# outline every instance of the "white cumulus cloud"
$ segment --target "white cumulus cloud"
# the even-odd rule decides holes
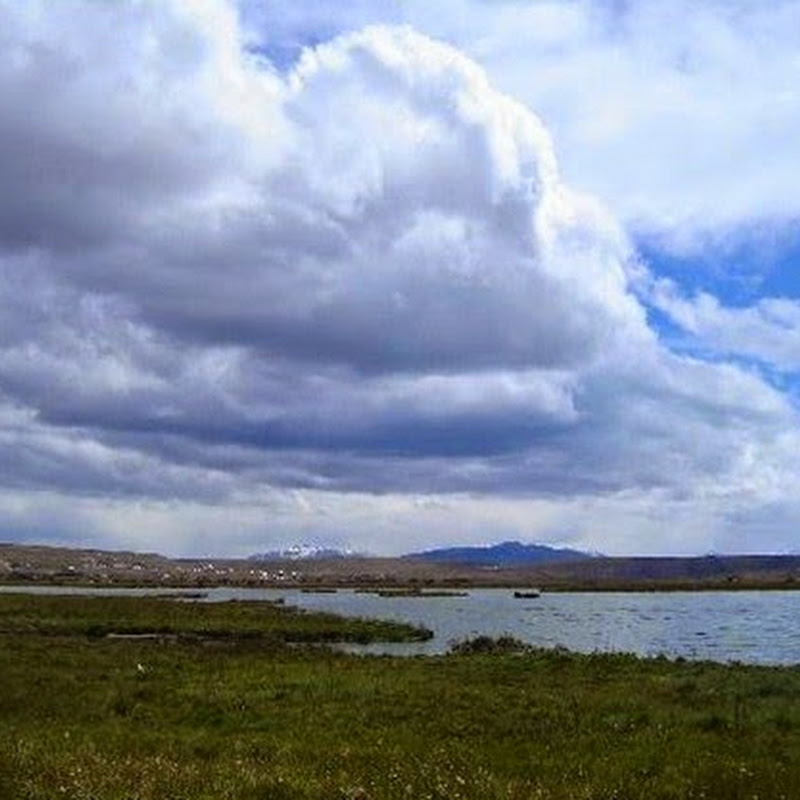
[[[675,355],[660,342],[630,284],[638,269],[626,231],[598,201],[576,191],[561,176],[551,134],[530,106],[500,90],[492,72],[496,46],[484,41],[489,72],[461,50],[404,25],[374,25],[328,35],[279,66],[223,0],[159,3],[0,4],[0,148],[9,156],[0,161],[0,498],[0,530],[45,531],[64,508],[63,538],[87,535],[123,540],[120,521],[147,521],[167,538],[163,549],[188,548],[194,525],[201,550],[219,529],[219,550],[237,551],[263,536],[283,537],[315,527],[340,541],[349,525],[360,549],[372,530],[398,547],[398,532],[419,521],[425,537],[490,529],[506,535],[534,508],[527,532],[599,545],[587,531],[588,509],[615,508],[626,529],[613,535],[618,549],[654,549],[636,538],[649,501],[710,514],[728,498],[748,498],[741,513],[772,507],[762,529],[787,518],[773,489],[798,478],[790,454],[799,437],[797,413],[783,393],[741,367]],[[541,8],[540,43],[593,32],[580,6],[568,14],[557,4]],[[659,520],[640,529],[659,537],[670,527]],[[718,533],[735,541],[735,525],[724,523]],[[634,498],[628,517],[618,510],[624,497]],[[36,493],[47,498],[46,510],[34,511]],[[437,512],[419,498],[435,495]]]

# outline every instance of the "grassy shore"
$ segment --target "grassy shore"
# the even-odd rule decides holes
[[[184,602],[180,598],[146,597],[33,596],[22,594],[0,595],[0,634],[77,635],[92,637],[148,636],[166,638],[236,641],[251,639],[263,644],[343,642],[364,643],[379,641],[417,641],[431,638],[431,632],[423,628],[386,621],[347,618],[320,612],[311,614],[279,603],[240,601],[217,603]]]
[[[204,800],[232,798],[247,800],[410,798],[530,798],[584,800],[684,798],[795,798],[800,778],[800,669],[732,666],[605,655],[581,656],[558,651],[522,650],[512,641],[478,640],[447,656],[423,658],[358,657],[296,642],[414,637],[419,631],[298,612],[276,606],[235,603],[216,605],[122,598],[61,598],[0,596],[0,798],[11,800]],[[159,634],[157,639],[108,638],[125,632]]]

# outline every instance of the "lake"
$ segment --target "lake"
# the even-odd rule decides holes
[[[372,645],[358,648],[358,652],[412,655],[445,653],[453,641],[480,635],[498,636],[509,634],[529,644],[546,647],[562,646],[578,652],[621,651],[639,654],[764,664],[800,664],[800,592],[795,591],[546,593],[532,599],[517,599],[509,589],[476,589],[461,597],[386,597],[347,590],[329,594],[302,593],[298,590],[220,588],[207,590],[207,601],[285,599],[286,603],[310,610],[326,610],[346,615],[398,620],[426,626],[434,631],[434,639],[424,643]],[[4,587],[0,591],[27,591],[52,594],[167,594],[169,589],[90,589],[74,587]]]

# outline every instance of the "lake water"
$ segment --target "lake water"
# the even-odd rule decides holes
[[[508,634],[534,645],[547,647],[560,646],[579,652],[624,651],[638,654],[768,664],[800,664],[800,591],[681,592],[655,593],[543,593],[539,598],[517,599],[510,590],[472,590],[464,597],[386,597],[349,591],[326,594],[302,593],[296,590],[222,588],[208,590],[207,601],[223,601],[231,599],[285,599],[286,603],[308,609],[330,611],[346,615],[388,619],[424,625],[434,631],[434,639],[424,643],[377,645],[358,648],[359,652],[393,653],[406,655],[446,653],[453,641],[484,634],[494,636]],[[165,590],[25,587],[25,591],[80,594],[166,594]],[[0,591],[20,591],[24,587],[0,587]]]

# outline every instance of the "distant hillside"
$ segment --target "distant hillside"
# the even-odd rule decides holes
[[[592,554],[565,548],[553,548],[545,545],[520,543],[515,541],[509,541],[494,545],[481,547],[472,547],[466,546],[437,549],[409,554],[403,558],[438,563],[464,564],[485,566],[508,567],[581,560],[593,557]]]

